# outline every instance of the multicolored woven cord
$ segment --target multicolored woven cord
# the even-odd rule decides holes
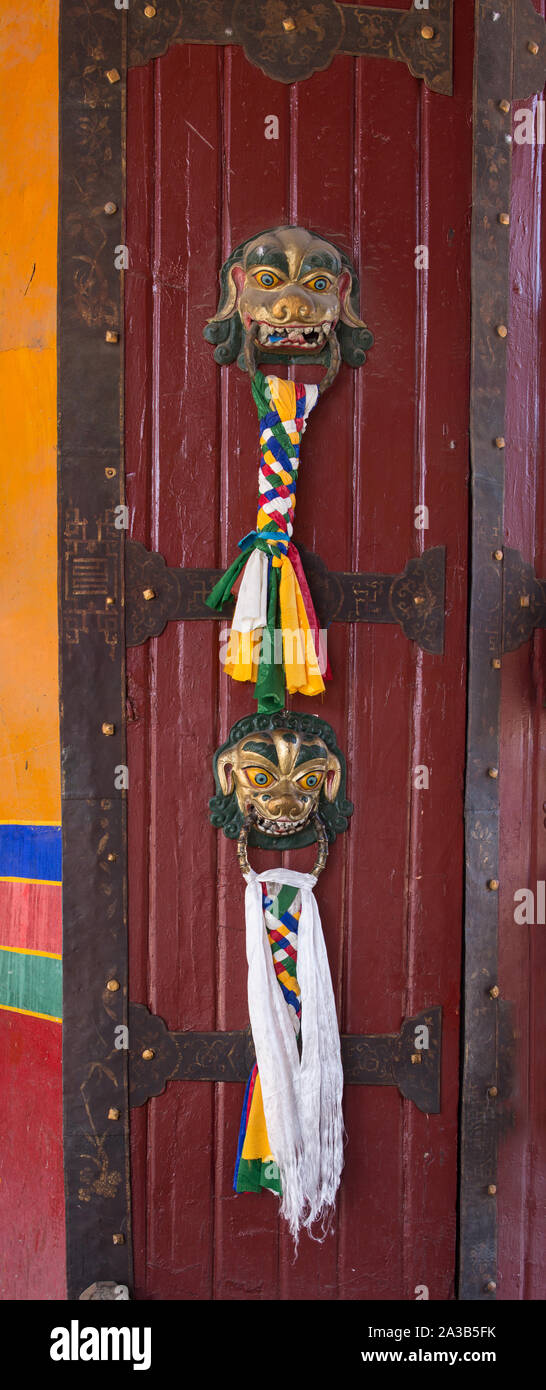
[[[271,552],[278,556],[287,551],[293,531],[300,443],[307,416],[315,404],[315,400],[304,385],[281,382],[278,378],[268,380],[274,383],[274,398],[271,387],[261,373],[253,381],[252,388],[261,424],[260,444],[262,456],[259,474],[260,503],[257,518],[257,533],[271,541]],[[295,396],[295,418],[285,418],[281,408],[289,409]],[[276,404],[272,409],[273,398]]]
[[[256,528],[239,542],[240,553],[206,600],[209,607],[220,610],[229,599],[236,579],[244,571],[231,628],[225,671],[238,681],[253,680],[260,713],[283,709],[286,691],[314,696],[323,692],[318,622],[297,549],[292,543],[300,444],[309,414],[318,399],[318,387],[291,383],[257,371],[251,385],[260,421],[261,460],[259,474],[259,503]],[[324,677],[331,678],[328,666]]]
[[[299,1039],[301,1024],[301,999],[297,976],[298,925],[301,912],[301,895],[299,890],[285,885],[275,891],[275,884],[263,883],[262,890],[264,919],[278,982],[287,1006],[296,1035]],[[255,1063],[248,1081],[243,1104],[234,1179],[235,1192],[256,1191],[266,1188],[280,1194],[281,1185],[278,1167],[271,1152],[266,1127],[258,1069]]]

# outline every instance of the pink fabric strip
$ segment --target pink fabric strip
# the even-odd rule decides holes
[[[304,572],[299,552],[293,543],[289,543],[287,554],[291,562],[300,586],[305,609],[314,640],[318,660],[319,657],[319,626],[311,595]],[[332,674],[328,658],[327,659],[326,670],[322,673],[324,681],[332,679]]]

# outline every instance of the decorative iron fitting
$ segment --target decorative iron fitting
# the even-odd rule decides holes
[[[525,561],[518,550],[505,548],[503,567],[503,653],[514,651],[530,639],[535,628],[546,628],[546,579],[542,580],[536,578],[534,567]]]
[[[392,9],[377,6],[337,4],[334,0],[296,0],[288,5],[272,5],[269,0],[223,0],[162,0],[158,8],[132,4],[129,11],[129,66],[141,65],[165,53],[172,43],[202,43],[241,45],[249,62],[261,69],[268,77],[287,83],[299,82],[328,67],[337,54],[375,57],[404,62],[415,77],[422,79],[434,93],[452,94],[452,56],[453,0],[429,0],[428,8]],[[145,12],[154,8],[153,17]]]
[[[326,627],[332,622],[398,623],[407,637],[432,655],[443,652],[444,632],[445,546],[433,547],[409,561],[400,575],[331,572],[319,557],[298,546],[320,626]],[[226,605],[223,615],[213,612],[204,602],[222,573],[218,570],[169,568],[160,553],[148,551],[140,542],[128,541],[126,545],[126,638],[128,647],[137,645],[162,632],[169,620],[226,620],[234,610]]]
[[[140,1106],[152,1097],[162,1094],[168,1081],[182,1080],[245,1083],[256,1058],[250,1029],[219,1033],[170,1032],[160,1017],[154,1015],[143,1005],[132,1003],[129,1007],[129,1065],[131,1106]],[[341,1042],[345,1084],[396,1086],[403,1097],[412,1101],[424,1114],[440,1113],[441,1040],[442,1006],[433,1006],[405,1020],[399,1034],[383,1035],[342,1035]]]

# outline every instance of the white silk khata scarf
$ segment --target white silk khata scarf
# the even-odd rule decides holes
[[[248,875],[245,902],[249,1009],[269,1143],[280,1172],[281,1209],[296,1243],[302,1226],[308,1229],[319,1218],[325,1229],[335,1201],[343,1164],[342,1068],[339,1033],[331,978],[320,918],[313,891],[316,881],[315,876],[279,868],[257,875],[252,870]],[[301,1057],[292,1011],[279,986],[265,919],[262,886],[266,882],[268,893],[287,885],[300,891],[301,905],[297,935],[297,978],[301,999]]]

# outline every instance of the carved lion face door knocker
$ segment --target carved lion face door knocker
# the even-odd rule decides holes
[[[343,357],[352,366],[361,365],[374,339],[359,315],[359,286],[355,270],[348,257],[326,238],[300,227],[279,227],[260,234],[236,248],[223,267],[221,274],[221,294],[217,312],[204,331],[208,340],[218,344],[214,357],[222,366],[236,359],[241,351],[240,365],[254,378],[258,354],[266,361],[317,362],[326,363],[328,369],[319,386],[320,395],[333,383]]]
[[[299,552],[292,541],[301,436],[319,397],[334,382],[342,359],[354,366],[361,366],[374,339],[359,315],[359,285],[355,270],[347,255],[320,234],[298,227],[281,227],[259,234],[235,249],[221,270],[221,293],[217,313],[203,331],[208,340],[216,343],[215,359],[224,366],[236,359],[249,375],[260,422],[259,504],[255,528],[239,541],[240,552],[206,600],[210,607],[221,610],[231,597],[234,584],[244,569],[232,623],[225,670],[234,680],[254,682],[259,712],[271,712],[284,707],[285,691],[312,696],[323,693],[331,673],[321,647],[320,630]],[[257,358],[270,362],[325,364],[327,370],[319,385],[304,385],[261,373]],[[275,637],[279,636],[283,648],[280,662],[276,655]]]
[[[313,873],[316,878],[326,862],[328,842],[347,827],[353,804],[345,799],[346,763],[329,725],[315,716],[284,713],[266,719],[262,716],[249,716],[234,726],[226,743],[217,750],[214,759],[214,774],[218,792],[210,802],[211,820],[230,838],[238,837],[238,851],[243,872],[248,873],[247,845],[282,850],[305,846],[317,840],[320,852]]]

